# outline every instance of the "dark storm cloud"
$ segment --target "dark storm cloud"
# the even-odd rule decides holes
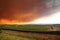
[[[17,17],[19,15],[21,16],[22,15],[22,17],[23,17],[24,14],[26,15],[26,14],[32,13],[32,15],[30,15],[32,17],[32,15],[35,15],[35,12],[34,11],[36,8],[38,8],[38,6],[41,3],[41,8],[43,5],[45,1],[44,0],[0,0],[1,3],[0,4],[1,4],[1,12],[0,12],[0,19],[9,19],[10,20],[18,19],[21,20],[22,18],[21,19],[19,17]],[[35,16],[33,16],[34,18]],[[28,17],[27,19],[29,19]],[[39,10],[39,9],[36,9]],[[38,13],[37,13],[38,14]],[[23,14],[23,15],[22,14]],[[33,18],[32,19],[33,19]]]
[[[25,22],[25,21],[30,21],[36,18],[41,17],[42,15],[44,16],[44,15],[48,15],[45,13],[46,12],[52,9],[51,8],[52,8],[52,4],[49,4],[51,2],[47,0],[0,0],[0,4],[1,6],[0,6],[0,21],[2,18],[3,20],[6,19],[6,20],[10,20],[11,22],[12,20],[22,21],[22,22]],[[52,1],[51,1],[52,2]]]

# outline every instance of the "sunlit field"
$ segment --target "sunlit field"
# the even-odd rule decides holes
[[[0,27],[4,28],[5,29],[10,29],[21,30],[36,30],[43,31],[48,30],[48,26],[44,26],[34,25],[1,25]]]

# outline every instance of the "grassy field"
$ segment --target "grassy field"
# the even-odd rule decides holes
[[[20,30],[20,29],[23,29],[23,30],[39,30],[39,31],[45,31],[45,30],[48,30],[48,26],[39,26],[39,25],[36,26],[36,25],[0,25],[0,40],[60,40],[60,36],[59,35],[47,35],[48,34],[24,33],[24,32],[14,32],[14,31],[2,30],[2,28],[6,28],[6,29],[19,29]],[[1,30],[2,30],[2,31]],[[29,36],[29,37],[28,36]]]
[[[25,30],[38,30],[43,31],[48,30],[48,26],[42,26],[36,25],[38,26],[34,25],[1,25],[0,27],[8,29],[14,29]]]
[[[1,34],[0,32],[0,40],[60,40],[60,35],[55,35],[45,34],[33,33],[20,32],[12,31],[4,30],[3,29]]]
[[[20,29],[25,30],[38,30],[43,31],[48,30],[47,26],[41,26],[29,25],[0,25],[0,33],[2,29],[2,28],[11,29],[17,29],[22,30]],[[31,38],[20,36],[12,35],[1,33],[0,34],[0,40],[38,40],[36,39]],[[12,32],[11,31],[11,33],[12,33]]]
[[[0,40],[35,40],[32,38],[30,38],[18,36],[10,35],[8,34],[0,33]]]

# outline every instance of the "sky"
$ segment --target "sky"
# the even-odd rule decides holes
[[[60,12],[57,12],[49,16],[40,18],[31,22],[33,24],[60,24]]]
[[[25,24],[60,24],[60,17],[59,19],[60,15],[60,11],[59,13],[60,8],[59,4],[60,6],[60,0],[54,0],[56,1],[52,0],[51,1],[45,0],[11,0],[13,1],[9,0],[8,1],[6,0],[0,0],[1,7],[0,8],[0,12],[1,10],[0,15],[0,24],[22,24],[20,25]]]

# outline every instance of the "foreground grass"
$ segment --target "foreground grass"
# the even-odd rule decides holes
[[[2,30],[2,33],[0,35],[0,40],[60,40],[60,35],[55,35],[43,34],[31,33],[18,32],[10,31],[6,30]]]
[[[26,30],[38,30],[43,31],[48,30],[48,27],[46,26],[40,26],[36,25],[38,26],[34,25],[2,25],[1,27],[9,29],[15,29]]]
[[[29,38],[25,37],[17,36],[6,34],[2,34],[4,33],[0,34],[0,40],[35,40],[33,38]]]

